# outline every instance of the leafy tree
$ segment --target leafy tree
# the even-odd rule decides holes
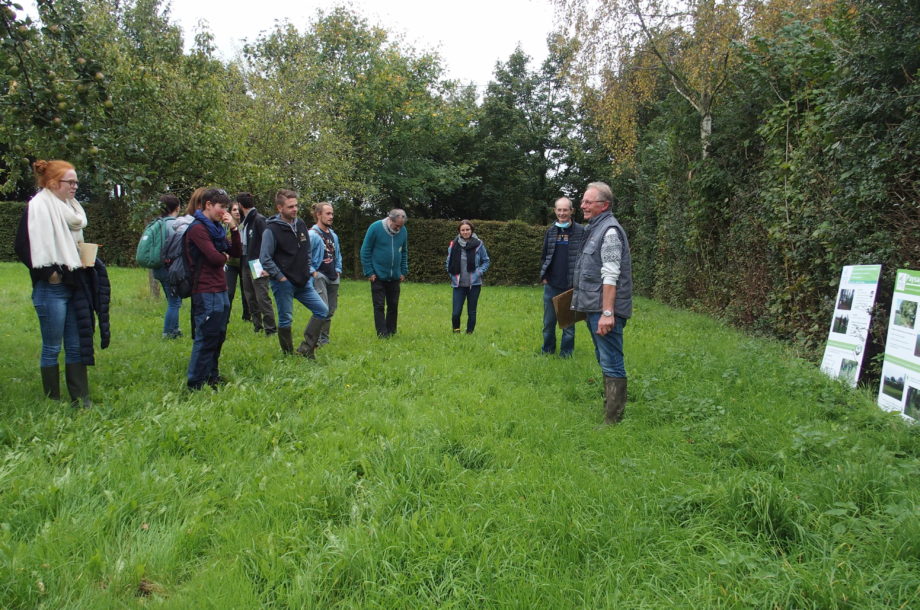
[[[292,184],[301,184],[317,197],[335,196],[376,212],[397,205],[424,216],[431,200],[454,191],[469,178],[469,164],[454,160],[453,144],[463,137],[470,121],[468,101],[452,83],[442,81],[439,59],[432,54],[419,54],[388,38],[388,33],[343,7],[326,14],[321,12],[305,33],[285,23],[246,47],[245,75],[254,98],[255,124],[264,126],[251,131],[250,152],[258,158],[268,157],[272,167],[285,166],[275,174],[289,177]],[[275,140],[279,138],[288,139],[286,145]]]
[[[543,223],[554,199],[565,194],[573,195],[583,189],[585,182],[584,174],[595,172],[592,150],[597,151],[597,147],[585,144],[590,139],[597,140],[586,135],[586,110],[573,95],[563,77],[565,65],[571,57],[572,47],[558,38],[548,40],[550,54],[537,71],[529,68],[530,58],[518,47],[505,62],[497,64],[493,79],[489,84],[482,103],[477,128],[477,192],[468,207],[469,217],[518,219]]]
[[[169,22],[168,13],[158,0],[115,1],[111,0],[64,0],[53,2],[38,1],[39,23],[17,16],[14,5],[6,2],[1,44],[16,51],[5,55],[0,71],[11,77],[1,99],[5,107],[0,138],[4,146],[4,190],[13,191],[27,174],[27,161],[39,156],[64,158],[75,162],[94,199],[114,198],[129,204],[139,203],[168,188],[183,190],[224,177],[232,157],[220,119],[225,113],[223,86],[226,71],[222,63],[212,57],[205,35],[191,55],[184,55],[180,29]]]
[[[245,188],[268,196],[281,186],[297,189],[306,200],[321,200],[342,189],[354,189],[357,185],[351,183],[355,173],[355,164],[349,138],[327,106],[325,97],[316,87],[323,68],[305,45],[302,35],[291,24],[279,24],[276,28],[245,47],[243,63],[238,66],[239,92],[231,97],[235,128],[233,139],[241,151],[241,160],[248,183]]]

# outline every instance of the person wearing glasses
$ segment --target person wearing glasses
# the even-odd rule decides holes
[[[40,364],[43,393],[49,398],[60,401],[59,357],[62,342],[65,350],[65,379],[73,406],[91,407],[87,370],[87,365],[94,365],[93,338],[95,325],[94,314],[98,316],[103,349],[109,345],[108,311],[110,288],[104,266],[96,260],[95,265],[84,265],[80,251],[84,243],[83,230],[87,225],[87,215],[75,196],[79,184],[74,166],[63,160],[37,160],[33,166],[39,192],[30,200],[20,220],[15,243],[15,250],[19,258],[29,269],[33,288],[32,301],[38,317],[42,341]]]
[[[573,221],[573,202],[564,196],[555,201],[554,210],[557,221],[546,230],[541,256],[541,280],[544,288],[543,297],[544,312],[543,319],[543,337],[542,354],[553,354],[556,350],[556,335],[557,317],[553,302],[553,298],[572,288],[575,263],[581,248],[585,230],[583,226]],[[559,354],[563,358],[571,357],[574,350],[575,340],[575,327],[573,325],[563,329]]]
[[[610,187],[602,182],[593,182],[588,185],[581,202],[581,208],[588,222],[581,253],[575,264],[572,309],[584,313],[595,347],[595,352],[605,379],[605,406],[604,425],[615,424],[622,420],[627,398],[627,381],[623,353],[623,329],[632,313],[632,284],[630,251],[626,232],[611,212],[613,197]]]
[[[194,319],[193,345],[187,372],[187,385],[190,390],[199,390],[206,384],[215,388],[226,380],[219,374],[219,359],[225,338],[230,309],[227,282],[224,268],[230,258],[240,256],[241,248],[240,237],[236,221],[227,209],[231,200],[223,189],[212,188],[204,191],[195,203],[196,207],[192,212],[194,219],[185,232],[185,255],[190,263],[189,267],[197,277],[191,296]]]

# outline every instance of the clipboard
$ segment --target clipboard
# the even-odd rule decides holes
[[[572,310],[571,307],[574,289],[570,289],[552,298],[553,305],[556,315],[558,325],[561,329],[565,329],[573,325],[578,322],[586,319],[585,313]]]

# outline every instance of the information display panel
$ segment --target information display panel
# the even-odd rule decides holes
[[[860,375],[871,319],[871,311],[874,305],[882,265],[852,265],[843,268],[830,330],[820,370],[832,377],[846,381],[850,385],[855,387]]]
[[[882,376],[878,400],[879,406],[888,411],[901,413],[904,417],[915,421],[920,420],[920,334],[917,321],[918,305],[920,301],[920,271],[908,270],[899,270],[895,281]]]

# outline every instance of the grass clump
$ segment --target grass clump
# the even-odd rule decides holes
[[[622,425],[599,430],[603,384],[586,329],[578,327],[574,359],[539,356],[542,299],[538,287],[485,287],[475,335],[450,333],[450,289],[445,286],[408,284],[403,287],[399,335],[385,342],[374,338],[369,291],[364,283],[344,282],[330,345],[319,350],[317,362],[282,357],[276,341],[252,333],[235,303],[221,370],[232,381],[217,392],[187,393],[183,381],[191,343],[160,340],[162,303],[146,299],[144,271],[113,268],[112,348],[98,354],[90,378],[95,408],[81,412],[40,398],[37,358],[40,341],[24,269],[0,264],[0,300],[7,322],[0,334],[0,365],[5,373],[0,424],[0,607],[347,607],[909,607],[920,603],[920,486],[920,433],[874,407],[871,391],[850,391],[773,342],[751,339],[712,320],[640,299],[625,335],[631,398]],[[308,313],[299,307],[294,329],[303,329]]]

